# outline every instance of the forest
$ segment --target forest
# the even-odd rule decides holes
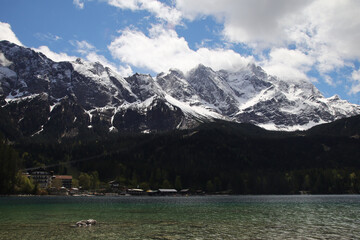
[[[21,139],[10,145],[3,139],[0,146],[1,188],[2,194],[34,190],[21,176],[20,171],[28,168],[49,166],[57,174],[68,174],[73,176],[80,185],[87,184],[86,188],[103,188],[110,180],[116,180],[126,187],[140,187],[144,189],[173,188],[179,189],[188,188],[192,191],[202,190],[210,194],[298,194],[302,192],[314,194],[360,193],[360,161],[359,116],[322,125],[303,132],[274,132],[265,130],[250,124],[240,124],[221,121],[203,124],[193,129],[145,134],[129,133],[113,133],[101,136],[98,135],[65,139],[61,141],[50,141],[46,138]],[[97,179],[92,181],[83,179]]]

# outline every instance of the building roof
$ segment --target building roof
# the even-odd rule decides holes
[[[108,183],[110,184],[121,184],[121,182],[116,180],[113,180]]]
[[[56,179],[67,180],[72,180],[72,176],[70,175],[54,175],[55,180]]]
[[[43,170],[35,170],[31,172],[31,175],[52,175],[52,172],[47,171]]]
[[[157,193],[159,191],[157,190],[148,190],[145,192],[150,193]]]
[[[177,193],[177,190],[175,189],[159,189],[159,192],[168,193]]]
[[[142,192],[145,190],[141,189],[128,189],[128,191],[135,192]]]
[[[183,189],[179,191],[182,193],[186,193],[190,191],[189,189]]]

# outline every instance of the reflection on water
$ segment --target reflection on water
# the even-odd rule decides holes
[[[360,235],[360,196],[350,195],[343,196],[225,196],[179,197],[0,197],[0,239],[357,239]],[[96,219],[99,224],[86,228],[78,228],[70,227],[77,221],[91,218]]]

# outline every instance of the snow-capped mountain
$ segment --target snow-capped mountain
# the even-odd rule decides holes
[[[252,64],[236,72],[216,71],[201,64],[187,73],[174,69],[166,73],[160,73],[156,78],[143,74],[138,74],[125,78],[99,63],[93,63],[78,59],[72,62],[53,62],[44,55],[27,48],[21,47],[3,40],[0,44],[0,97],[1,113],[16,130],[27,137],[42,133],[52,133],[59,137],[72,137],[84,131],[123,131],[142,132],[159,131],[183,128],[191,128],[201,122],[219,119],[240,122],[249,122],[269,129],[282,130],[305,129],[320,123],[329,122],[345,117],[360,114],[360,106],[348,103],[337,96],[326,99],[311,83],[304,81],[287,82],[267,74],[259,67]]]
[[[284,81],[276,77],[267,74],[259,67],[252,64],[236,72],[219,71],[215,72],[210,68],[200,65],[186,74],[173,70],[166,74],[162,73],[157,76],[157,81],[164,91],[173,97],[191,106],[197,106],[219,114],[226,120],[240,122],[249,122],[263,127],[267,129],[280,130],[286,130],[307,129],[315,125],[322,123],[330,122],[340,118],[356,115],[360,113],[360,106],[353,104],[341,99],[337,96],[329,98],[325,98],[312,83],[305,81]]]

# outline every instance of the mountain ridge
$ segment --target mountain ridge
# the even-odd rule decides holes
[[[86,131],[105,132],[113,131],[126,132],[152,132],[191,128],[203,122],[210,122],[218,119],[242,123],[250,123],[272,130],[302,130],[321,123],[331,122],[337,119],[360,114],[360,106],[352,104],[335,96],[327,99],[310,83],[303,81],[286,82],[268,74],[258,66],[251,64],[237,72],[215,71],[203,65],[198,66],[187,73],[174,69],[159,74],[154,78],[149,75],[137,73],[125,78],[99,63],[93,63],[78,59],[72,62],[54,62],[41,53],[4,41],[0,41],[0,104],[3,112],[7,112],[9,121],[17,126],[13,126],[21,135],[28,136],[52,133],[55,138],[71,137]],[[60,124],[59,131],[56,131],[55,123]]]

